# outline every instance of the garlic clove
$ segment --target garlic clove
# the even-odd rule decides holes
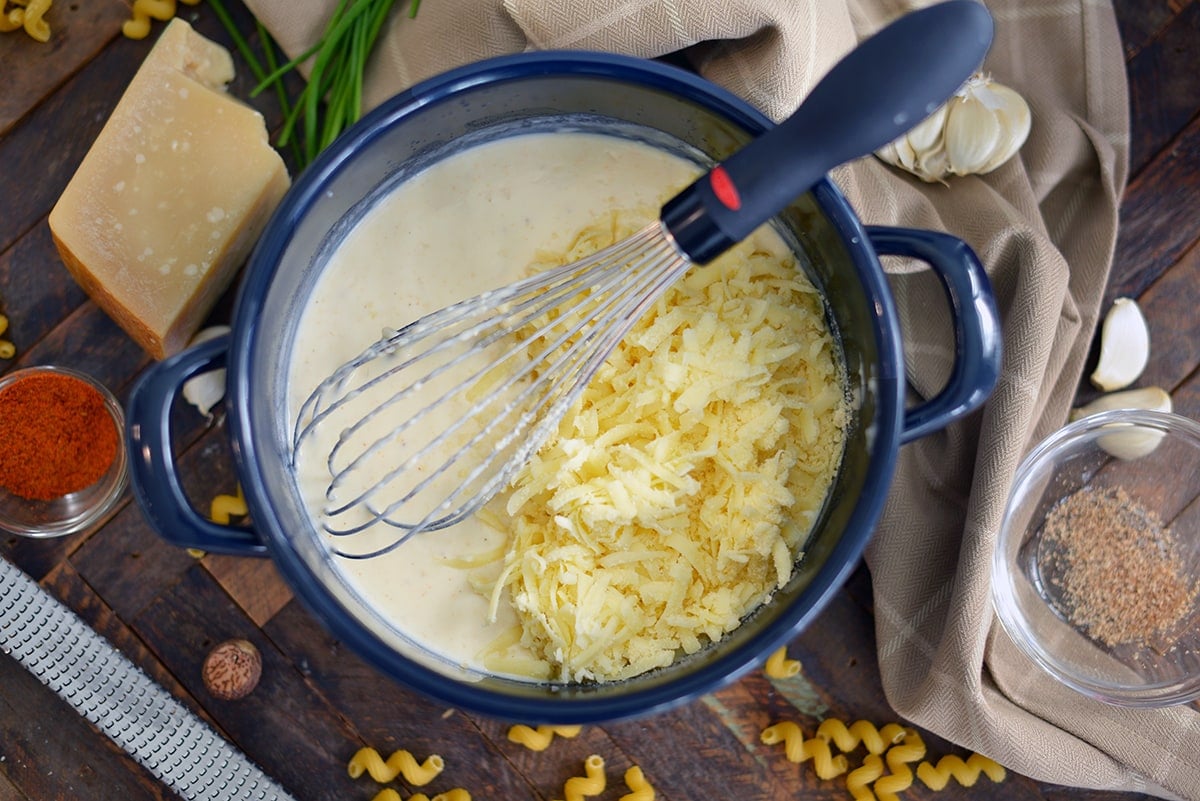
[[[904,137],[917,153],[934,150],[938,145],[942,137],[947,108],[944,103],[936,109],[932,114],[912,129]]]
[[[1124,409],[1155,411],[1169,413],[1173,411],[1171,396],[1159,386],[1148,387],[1108,393],[1083,406],[1072,410],[1070,414],[1070,420],[1075,421],[1087,416],[1105,411]]]
[[[1002,133],[1001,124],[992,111],[972,96],[952,98],[947,114],[945,132],[945,147],[951,170],[954,174],[964,175],[976,172],[989,162]]]
[[[1173,410],[1171,396],[1159,386],[1109,393],[1082,407],[1072,410],[1070,417],[1072,421],[1102,412],[1123,409],[1147,410],[1169,413]],[[1134,427],[1130,424],[1129,429],[1097,437],[1097,444],[1108,453],[1123,460],[1130,460],[1140,458],[1153,452],[1165,436],[1165,432],[1143,426]],[[1122,428],[1121,424],[1113,424],[1111,428]]]
[[[997,105],[993,111],[1001,126],[1002,132],[992,157],[980,171],[981,175],[990,172],[1014,156],[1026,141],[1031,129],[1031,112],[1027,103],[1019,93],[1001,84],[993,83],[986,88]]]
[[[916,161],[916,154],[910,143],[906,137],[901,137],[893,143],[899,165],[912,172]]]
[[[225,397],[225,369],[221,368],[197,375],[185,382],[181,392],[184,398],[199,410],[203,415],[208,416],[213,408]],[[199,344],[230,332],[230,326],[220,325],[203,329],[190,340],[189,346]]]
[[[1149,359],[1149,334],[1148,325],[1136,301],[1128,298],[1117,298],[1106,316],[1101,329],[1101,343],[1098,363],[1090,378],[1091,382],[1100,389],[1107,391],[1122,389],[1129,386],[1141,375]]]

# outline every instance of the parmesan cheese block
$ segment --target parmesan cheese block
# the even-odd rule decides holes
[[[232,280],[290,182],[285,165],[269,143],[264,121],[259,113],[223,92],[235,73],[229,52],[196,33],[185,21],[177,18],[168,25],[120,100],[113,113],[51,213],[48,221],[61,257],[76,280],[101,307],[156,359],[182,350]]]

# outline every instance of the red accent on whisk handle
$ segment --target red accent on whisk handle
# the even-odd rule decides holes
[[[695,263],[706,264],[747,236],[814,185],[832,168],[873,152],[911,129],[950,97],[980,65],[992,39],[993,21],[984,6],[974,0],[952,0],[907,14],[857,46],[827,73],[791,117],[762,135],[666,203],[659,217],[679,248]]]

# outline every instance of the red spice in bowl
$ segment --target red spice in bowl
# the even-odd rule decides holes
[[[26,499],[47,501],[82,490],[96,483],[107,473],[117,454],[119,433],[103,395],[89,383],[70,374],[54,372],[37,372],[21,376],[0,391],[0,486]]]
[[[17,371],[0,378],[0,530],[33,537],[61,536],[79,531],[98,521],[121,498],[127,482],[127,462],[123,438],[123,411],[107,388],[82,373],[54,366],[40,366]]]

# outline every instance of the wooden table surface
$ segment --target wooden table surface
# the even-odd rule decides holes
[[[328,635],[293,597],[268,560],[192,555],[158,541],[129,495],[95,530],[52,541],[0,538],[0,554],[17,564],[242,750],[298,799],[370,799],[376,785],[347,777],[346,760],[362,745],[444,756],[448,770],[428,792],[463,786],[477,799],[548,799],[561,796],[565,779],[580,774],[587,754],[601,754],[610,766],[609,800],[627,792],[619,777],[630,764],[639,763],[662,799],[850,798],[842,783],[818,781],[809,765],[795,765],[757,739],[761,728],[774,720],[797,720],[809,733],[824,716],[894,720],[881,691],[875,654],[869,577],[862,568],[809,629],[790,644],[789,653],[805,664],[800,679],[772,683],[759,672],[679,710],[650,719],[596,727],[537,754],[506,741],[508,723],[466,715],[415,696],[375,672]],[[54,251],[45,218],[150,46],[119,34],[129,7],[121,0],[55,0],[52,42],[38,45],[21,34],[0,35],[0,310],[8,316],[19,356],[0,370],[53,363],[89,372],[124,398],[149,359],[75,286]],[[1200,418],[1200,104],[1200,3],[1193,0],[1118,0],[1117,4],[1128,67],[1133,125],[1132,166],[1109,295],[1138,297],[1152,325],[1153,357],[1143,381],[1171,389],[1179,412]],[[136,799],[177,797],[7,656],[0,655],[0,799]],[[203,510],[215,493],[235,490],[223,423],[183,413],[178,455],[189,493]],[[233,636],[252,640],[264,654],[264,678],[253,694],[238,702],[217,701],[203,687],[199,666],[212,645]],[[1001,786],[984,779],[970,791],[951,785],[939,798],[1127,799],[1135,796],[1052,787],[1012,774]],[[229,44],[208,6],[181,10],[206,35]],[[925,732],[931,755],[962,752]],[[230,91],[246,98],[250,81],[243,68]],[[280,117],[267,99],[256,102],[273,125]],[[919,800],[933,794],[918,784],[905,797]],[[246,31],[251,20],[239,3],[231,4]],[[229,315],[228,298],[213,316]]]

